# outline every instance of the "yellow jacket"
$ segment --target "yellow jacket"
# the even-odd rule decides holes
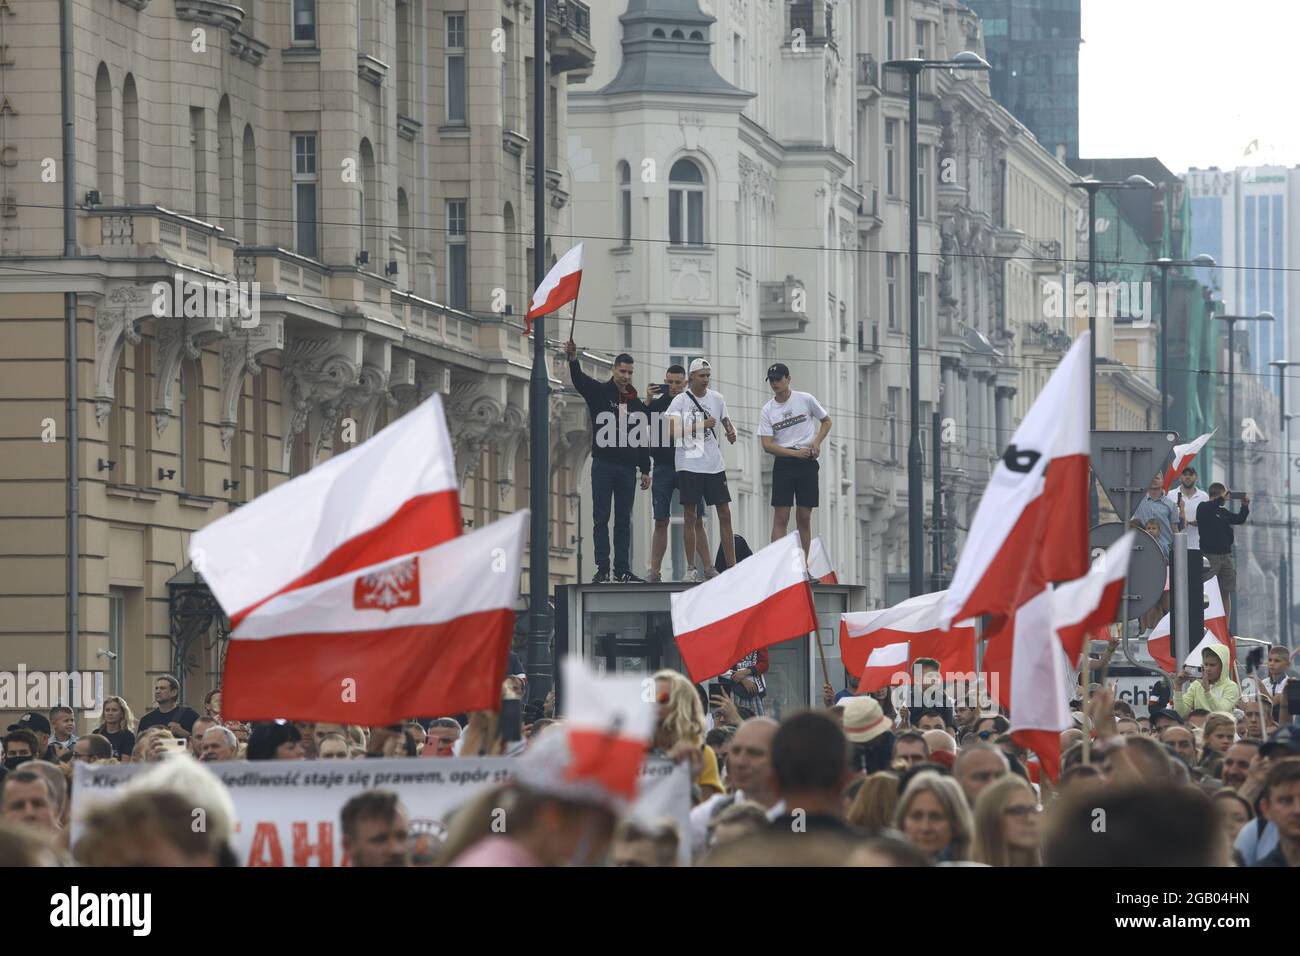
[[[1176,712],[1184,718],[1193,709],[1204,709],[1211,712],[1219,712],[1231,715],[1240,695],[1240,687],[1230,678],[1229,651],[1227,646],[1216,643],[1209,648],[1222,660],[1222,671],[1219,680],[1207,690],[1200,680],[1185,685],[1183,690],[1175,690],[1173,702]]]

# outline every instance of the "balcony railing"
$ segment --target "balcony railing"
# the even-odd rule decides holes
[[[863,53],[858,55],[857,85],[864,87],[880,89],[880,64],[872,54]]]
[[[591,20],[590,7],[580,0],[546,0],[546,16],[548,21],[559,25],[562,32],[568,32],[590,41],[590,28]]]

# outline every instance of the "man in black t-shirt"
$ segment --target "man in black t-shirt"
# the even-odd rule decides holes
[[[179,703],[179,682],[173,675],[162,675],[155,680],[155,699],[158,706],[140,718],[137,730],[137,735],[153,726],[161,726],[170,730],[175,736],[183,738],[189,736],[192,728],[199,715],[195,710]]]

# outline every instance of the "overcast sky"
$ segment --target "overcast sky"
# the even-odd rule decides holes
[[[1082,44],[1080,52],[1080,152],[1083,157],[1155,156],[1176,173],[1191,166],[1224,168],[1269,163],[1290,166],[1300,164],[1300,85],[1295,82],[1300,63],[1300,0],[1082,0]],[[1258,140],[1257,152],[1244,156],[1249,143]]]

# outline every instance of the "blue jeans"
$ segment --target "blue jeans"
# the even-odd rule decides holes
[[[614,516],[614,572],[616,576],[630,571],[631,527],[631,513],[636,490],[637,474],[636,464],[618,464],[593,458],[591,474],[593,505],[593,535],[597,570],[608,570],[610,566],[610,551],[608,525],[612,497]]]

